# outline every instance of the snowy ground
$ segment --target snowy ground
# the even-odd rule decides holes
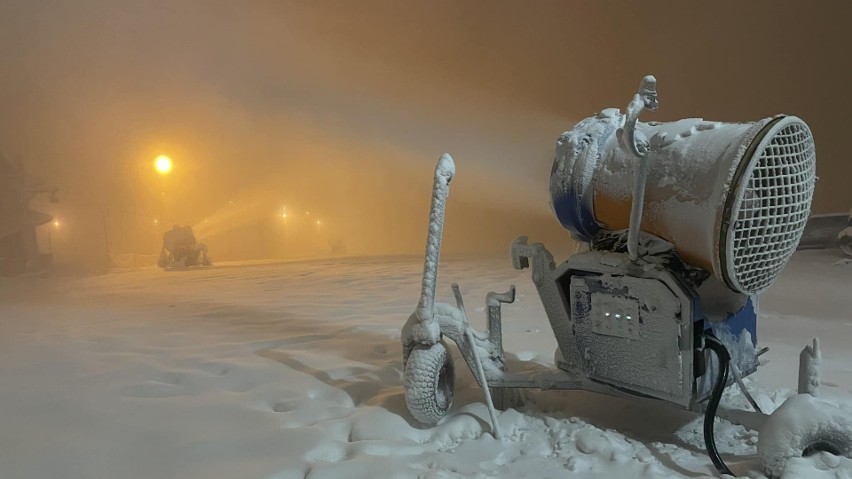
[[[716,476],[704,452],[700,417],[653,401],[630,401],[583,393],[533,392],[524,408],[499,413],[505,441],[492,439],[480,390],[457,357],[458,389],[451,417],[432,430],[411,425],[402,394],[399,329],[417,302],[422,260],[413,257],[306,261],[277,264],[221,264],[207,270],[168,272],[152,269],[82,278],[0,278],[0,478],[74,479],[119,478],[390,478],[429,477],[636,478]],[[761,300],[760,345],[770,346],[770,362],[749,380],[761,405],[772,410],[795,389],[798,353],[814,334],[822,338],[824,397],[850,412],[852,406],[852,264],[834,264],[841,258],[828,251],[799,252],[781,280]],[[519,299],[504,309],[505,346],[520,359],[551,364],[555,343],[527,272],[512,271],[508,259],[443,261],[439,277],[442,300],[451,301],[450,282],[459,282],[476,325],[483,328],[482,301],[486,292],[517,284]],[[717,427],[719,446],[735,473],[760,478],[755,454],[756,432],[724,422]],[[788,478],[852,478],[852,461],[822,453],[798,460]],[[731,387],[725,400],[743,405],[743,398]]]

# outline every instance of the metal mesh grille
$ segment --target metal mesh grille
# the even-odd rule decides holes
[[[741,198],[738,211],[733,212],[735,218],[731,256],[732,275],[742,292],[757,293],[769,287],[780,273],[797,247],[809,214],[815,179],[815,148],[809,129],[801,123],[794,122],[777,131],[755,161]]]

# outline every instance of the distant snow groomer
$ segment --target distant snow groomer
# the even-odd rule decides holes
[[[210,266],[211,263],[207,255],[208,250],[205,244],[197,242],[191,227],[185,226],[174,225],[172,229],[166,232],[163,237],[163,244],[158,262],[159,267],[168,269],[177,267],[202,266]]]

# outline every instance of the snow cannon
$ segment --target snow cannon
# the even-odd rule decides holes
[[[500,437],[497,408],[515,405],[522,389],[582,390],[627,398],[654,399],[704,415],[704,442],[713,465],[721,473],[733,475],[715,448],[714,424],[717,413],[732,422],[769,431],[759,436],[758,451],[767,475],[778,477],[792,457],[823,451],[852,457],[852,419],[816,400],[798,400],[781,415],[764,415],[743,378],[756,371],[767,348],[757,346],[758,294],[771,286],[796,249],[809,213],[815,178],[815,147],[808,125],[795,116],[778,116],[751,123],[727,123],[690,119],[666,123],[639,123],[642,111],[658,109],[656,78],[647,75],[623,113],[613,107],[584,120],[558,138],[550,185],[553,211],[560,223],[588,246],[557,265],[547,247],[520,236],[511,245],[511,263],[516,270],[531,269],[533,282],[557,342],[552,369],[506,355],[503,346],[501,305],[515,301],[515,286],[485,297],[486,330],[477,332],[470,324],[458,284],[452,284],[455,305],[434,301],[449,183],[457,172],[452,157],[443,154],[435,170],[420,301],[401,330],[406,408],[416,420],[426,425],[438,423],[452,410],[456,374],[449,343],[454,342],[477,383],[482,387],[495,437]],[[816,340],[800,355],[799,394],[818,396],[820,347]],[[735,383],[755,412],[718,410],[724,389]]]
[[[635,137],[651,152],[643,206],[642,231],[671,242],[685,261],[712,273],[732,290],[747,294],[761,293],[775,281],[794,252],[803,232],[809,215],[815,180],[815,149],[812,134],[806,123],[795,116],[781,115],[749,123],[725,123],[694,118],[664,123],[636,123]],[[608,109],[582,121],[559,138],[550,181],[551,205],[556,218],[578,240],[588,242],[601,232],[628,229],[633,204],[636,160],[630,148],[623,148],[619,133],[624,118],[617,109]]]
[[[172,229],[165,232],[163,236],[163,243],[157,265],[165,270],[182,269],[189,267],[206,267],[212,264],[208,256],[208,247],[203,243],[197,242],[191,226],[186,226],[174,225]]]

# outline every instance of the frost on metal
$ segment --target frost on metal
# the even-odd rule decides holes
[[[810,206],[815,177],[815,151],[810,131],[801,119],[784,115],[749,123],[721,123],[695,118],[666,123],[638,122],[641,111],[657,109],[656,78],[647,75],[624,113],[612,108],[584,120],[558,138],[550,185],[553,212],[560,223],[589,246],[558,265],[546,247],[520,236],[511,245],[512,266],[529,270],[557,343],[553,368],[512,371],[506,364],[502,338],[502,304],[514,301],[514,286],[505,293],[489,293],[486,299],[487,330],[478,333],[469,323],[458,286],[454,284],[455,305],[434,302],[448,185],[455,171],[449,155],[444,155],[436,166],[420,301],[402,329],[405,399],[413,416],[424,423],[437,423],[448,412],[452,394],[452,359],[444,347],[452,340],[486,397],[495,435],[500,435],[489,389],[499,394],[515,388],[576,389],[630,398],[653,398],[705,414],[703,437],[713,463],[720,473],[731,474],[715,447],[714,424],[725,386],[736,381],[758,415],[764,414],[743,379],[759,367],[756,333],[758,294],[770,286],[787,263],[800,238]],[[784,468],[791,451],[820,450],[850,455],[850,418],[828,421],[826,409],[796,398],[767,420],[767,444],[762,446],[767,471],[774,475]],[[820,354],[816,341],[801,354],[800,393],[818,394]],[[801,411],[811,406],[810,423],[791,423],[785,410]]]
[[[778,276],[801,238],[809,211],[815,182],[815,148],[810,129],[800,118],[782,115],[749,123],[727,123],[694,118],[662,123],[635,122],[635,113],[610,108],[582,121],[559,138],[550,182],[551,204],[560,222],[582,241],[590,241],[599,230],[617,231],[626,229],[641,218],[644,231],[676,244],[680,255],[689,262],[711,272],[737,291],[752,295],[766,290]],[[634,200],[643,202],[641,216],[635,215],[641,207]],[[629,131],[639,140],[629,141]],[[643,156],[636,156],[634,152],[643,151]]]
[[[798,380],[798,390],[799,394],[808,394],[815,397],[819,396],[820,378],[820,368],[822,361],[818,338],[814,338],[812,344],[805,347],[800,354],[800,360]]]
[[[635,175],[630,217],[628,243],[628,251],[632,261],[636,261],[639,255],[638,246],[644,203],[644,198],[647,178],[650,167],[649,155],[650,145],[646,136],[635,130],[639,115],[645,108],[655,112],[658,107],[658,103],[656,91],[656,79],[650,75],[643,78],[639,91],[628,105],[623,125],[615,132],[622,150],[629,151],[638,162]]]
[[[424,344],[433,344],[437,342],[441,331],[438,326],[433,320],[433,311],[442,236],[446,205],[449,193],[449,184],[455,173],[455,167],[452,157],[448,154],[443,154],[438,161],[435,171],[430,212],[420,300],[414,313],[420,324],[413,325],[411,332],[416,342]]]
[[[852,418],[847,412],[819,400],[808,394],[799,394],[788,399],[768,418],[761,429],[757,449],[765,471],[770,478],[780,478],[791,460],[819,452],[825,452],[838,456],[852,457]]]
[[[453,161],[449,154],[443,154],[439,160],[435,170],[420,300],[415,311],[404,325],[401,336],[405,366],[403,381],[407,408],[418,421],[432,425],[443,418],[452,402],[454,375],[452,359],[441,339],[444,335],[458,345],[466,362],[485,391],[492,422],[492,431],[495,437],[500,437],[499,427],[489,393],[488,385],[489,379],[500,377],[503,371],[503,354],[500,342],[490,341],[495,333],[499,335],[499,312],[501,303],[514,301],[514,288],[505,294],[490,293],[487,298],[491,328],[484,334],[475,332],[468,322],[458,285],[453,285],[457,306],[435,302],[435,294],[442,233],[450,182],[455,172]]]

